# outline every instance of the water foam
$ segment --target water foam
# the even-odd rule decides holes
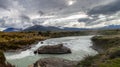
[[[40,41],[38,44],[32,47],[32,48],[25,51],[20,52],[19,54],[15,54],[10,56],[6,56],[7,59],[19,59],[29,56],[34,56],[34,51],[39,48],[39,47],[43,45],[43,43],[42,45]]]
[[[68,55],[70,56],[66,55],[60,55],[57,57],[64,57],[69,59],[70,58],[74,59],[74,55],[76,59],[78,58],[82,58],[86,55],[93,55],[97,54],[97,52],[91,48],[89,47],[92,46],[90,38],[93,36],[75,36],[73,37],[68,37],[56,38],[48,39],[42,42],[44,42],[42,45],[41,42],[40,42],[34,46],[32,48],[25,51],[20,52],[22,53],[17,54],[9,55],[5,57],[9,60],[20,59],[31,56],[35,57],[37,55],[34,55],[34,51],[40,47],[40,46],[45,45],[54,45],[62,43],[64,44],[64,46],[68,47],[72,50],[72,54]],[[42,55],[39,56],[42,57]]]

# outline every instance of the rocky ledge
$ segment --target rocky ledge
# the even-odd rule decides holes
[[[41,59],[36,62],[32,65],[28,66],[31,67],[74,67],[79,63],[75,61],[66,60],[61,58],[51,57],[52,58],[47,58]]]
[[[41,54],[66,54],[71,53],[71,50],[63,45],[64,44],[57,44],[59,45],[55,45],[49,46],[51,45],[42,46],[35,51],[34,50],[35,55],[36,53]]]

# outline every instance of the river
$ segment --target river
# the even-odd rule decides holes
[[[25,51],[13,53],[11,52],[6,52],[5,55],[8,61],[9,62],[17,67],[28,67],[28,65],[30,65],[34,63],[41,58],[53,57],[57,57],[66,59],[75,61],[79,61],[83,59],[85,57],[89,55],[89,56],[93,56],[99,53],[91,48],[89,47],[92,46],[91,38],[94,36],[70,36],[72,37],[68,37],[54,38],[48,39],[42,42],[44,43],[42,45],[40,41],[38,44],[37,44],[33,46],[32,47],[32,48]],[[55,55],[45,54],[36,55],[32,52],[34,52],[34,50],[38,49],[40,46],[45,45],[54,45],[59,44],[62,43],[64,44],[64,46],[68,47],[72,50],[72,54],[67,54],[57,55],[53,54]]]

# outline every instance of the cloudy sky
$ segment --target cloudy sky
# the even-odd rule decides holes
[[[40,25],[51,26],[57,26],[62,27],[60,26],[67,27],[80,27],[78,28],[85,27],[91,28],[94,27],[99,27],[114,24],[120,24],[120,18],[119,20],[120,11],[119,13],[120,9],[119,3],[120,5],[120,0],[0,0],[0,28],[12,27],[19,28],[26,28],[30,26],[36,25],[36,24]]]

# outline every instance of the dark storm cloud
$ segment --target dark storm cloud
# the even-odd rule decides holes
[[[0,19],[0,27],[4,26],[5,24],[5,20],[1,18]]]
[[[115,0],[115,1],[110,3],[106,5],[103,5],[95,7],[87,13],[90,14],[110,14],[118,12],[120,9],[120,0]]]
[[[91,20],[92,19],[86,18],[82,18],[77,21],[82,22],[87,22]]]
[[[26,15],[21,15],[20,18],[26,20],[30,20],[30,18]]]
[[[12,1],[8,0],[0,0],[0,8],[7,10],[9,10],[9,7],[12,6]]]
[[[26,12],[30,14],[31,13],[36,13],[34,12],[39,13],[37,12],[42,11],[42,13],[43,13],[57,12],[59,14],[68,14],[81,11],[81,10],[85,10],[93,7],[94,6],[99,5],[97,4],[102,4],[104,2],[108,2],[112,0],[107,1],[109,0],[75,0],[75,3],[72,5],[68,5],[68,1],[71,1],[69,0],[18,0],[16,1],[20,1],[19,2],[26,10]]]
[[[65,2],[65,0],[18,0],[21,5],[25,8],[27,12],[38,12],[40,11],[47,12],[45,11],[50,12],[48,11],[53,10],[66,7]]]
[[[20,6],[26,9],[24,10],[26,11],[22,12],[24,14],[39,13],[40,11],[40,15],[44,13],[54,12],[58,12],[58,15],[60,13],[67,14],[65,13],[70,13],[79,12],[79,11],[91,8],[94,6],[99,5],[97,4],[102,4],[104,2],[108,2],[112,0],[107,1],[109,0],[75,0],[76,2],[72,5],[69,6],[68,3],[69,0],[0,0],[0,8],[6,9],[9,10],[11,8],[15,8],[20,9],[16,7]],[[16,2],[14,1],[18,2],[18,5],[12,5]],[[43,12],[41,14],[40,10],[41,11]]]
[[[93,22],[99,18],[97,17],[93,17],[95,18],[91,17],[94,19],[86,18],[82,18],[78,19],[78,22],[83,22],[87,24],[85,25],[92,25],[96,23],[94,23]],[[92,23],[91,23],[91,22],[92,22]]]
[[[38,10],[38,14],[41,15],[39,16],[44,15],[44,12],[40,10],[39,12]]]

